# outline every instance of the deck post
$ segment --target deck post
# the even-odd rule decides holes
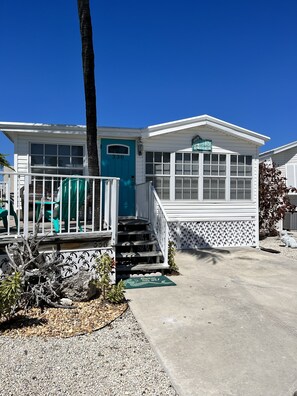
[[[118,224],[118,210],[119,190],[119,181],[118,179],[114,179],[112,180],[111,199],[111,214],[112,234],[112,243],[114,246],[117,242]]]
[[[29,222],[29,175],[24,175],[24,199],[23,218],[23,227],[24,237],[27,238],[29,233],[29,226],[28,228]]]

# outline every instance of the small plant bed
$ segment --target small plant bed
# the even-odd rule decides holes
[[[129,305],[125,302],[119,304],[105,303],[101,297],[85,302],[74,302],[75,308],[71,309],[55,308],[32,308],[27,312],[20,310],[10,320],[0,319],[0,335],[15,337],[29,337],[33,336],[66,338],[90,333],[100,329],[109,324],[124,313]]]
[[[62,272],[64,264],[54,251],[48,256],[38,251],[39,242],[34,234],[27,239],[23,238],[22,242],[13,244],[6,247],[7,255],[9,259],[9,267],[7,272],[0,274],[0,335],[23,336],[67,337],[89,333],[104,327],[118,317],[128,308],[124,295],[124,286],[122,280],[117,284],[112,284],[111,274],[114,263],[112,258],[105,253],[96,260],[97,264],[93,272],[80,270],[65,279]]]

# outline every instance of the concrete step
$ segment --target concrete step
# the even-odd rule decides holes
[[[118,247],[122,247],[137,246],[146,246],[155,245],[159,242],[156,240],[138,240],[136,241],[127,241],[119,242],[115,245]]]
[[[170,268],[169,267],[168,265],[163,263],[150,263],[132,264],[128,263],[130,264],[117,264],[116,269],[117,273],[130,272],[144,271],[146,272],[159,271],[163,271]]]
[[[120,236],[133,235],[148,235],[152,234],[152,231],[150,230],[132,230],[130,231],[118,231],[118,235]]]
[[[130,226],[132,227],[142,225],[148,225],[150,224],[149,221],[138,219],[121,219],[118,221],[118,225],[121,226]]]
[[[147,252],[120,252],[116,254],[116,258],[119,259],[141,258],[162,257],[162,252],[156,251],[151,251]]]

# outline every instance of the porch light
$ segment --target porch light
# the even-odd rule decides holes
[[[143,152],[143,143],[141,138],[142,137],[138,138],[137,143],[137,151],[139,156],[142,156]]]

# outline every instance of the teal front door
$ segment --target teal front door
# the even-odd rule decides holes
[[[119,192],[119,216],[135,216],[135,141],[131,140],[111,139],[101,139],[101,176],[120,177]]]

